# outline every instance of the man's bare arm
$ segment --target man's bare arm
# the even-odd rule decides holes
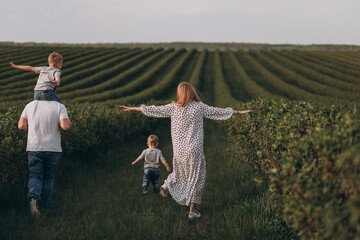
[[[18,124],[18,128],[21,130],[26,130],[27,132],[28,128],[28,120],[26,118],[22,117],[20,117]]]
[[[70,119],[63,119],[61,120],[60,121],[60,126],[63,130],[67,130],[70,129],[71,125],[71,123]]]

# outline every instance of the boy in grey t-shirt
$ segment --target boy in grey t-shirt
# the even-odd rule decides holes
[[[63,57],[57,52],[52,52],[48,58],[49,66],[38,67],[26,66],[16,65],[11,62],[10,61],[10,65],[14,68],[22,70],[34,72],[39,75],[36,85],[34,89],[34,100],[39,100],[56,101],[62,104],[62,102],[56,94],[55,95],[56,86],[60,84],[60,78],[61,72],[60,70],[62,66],[63,61]]]
[[[151,180],[154,192],[157,193],[159,192],[159,186],[158,182],[159,176],[160,160],[166,168],[168,173],[170,173],[171,169],[164,158],[162,154],[161,150],[157,149],[158,143],[158,137],[155,135],[149,135],[147,142],[148,149],[145,149],[142,153],[136,160],[131,163],[134,165],[138,162],[143,159],[145,160],[144,165],[144,170],[143,181],[142,186],[143,194],[148,194],[148,187]]]

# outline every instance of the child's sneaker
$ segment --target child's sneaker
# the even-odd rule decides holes
[[[189,213],[188,217],[190,220],[200,218],[201,216],[201,215],[196,209],[193,213]]]
[[[39,216],[40,214],[40,212],[38,208],[37,207],[37,200],[35,198],[31,198],[30,203],[30,211],[31,215],[35,216]]]
[[[164,185],[160,187],[160,195],[164,198],[166,198],[168,194],[168,188],[167,190],[166,185],[165,187]]]

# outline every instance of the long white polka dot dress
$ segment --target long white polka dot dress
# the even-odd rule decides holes
[[[171,117],[171,132],[173,148],[173,172],[169,175],[165,182],[173,199],[179,204],[188,206],[192,202],[200,205],[206,176],[206,165],[203,147],[204,132],[203,131],[203,117],[215,120],[225,120],[231,117],[233,113],[233,108],[222,108],[212,107],[200,102],[194,102],[190,101],[185,108],[178,107],[177,103],[172,103],[161,106],[149,106],[141,105],[141,110],[144,115],[151,117],[164,118]]]

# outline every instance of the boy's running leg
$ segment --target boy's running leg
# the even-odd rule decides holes
[[[151,181],[153,185],[153,191],[156,193],[160,192],[159,191],[159,170],[152,170],[152,174]]]
[[[143,181],[142,186],[143,193],[146,194],[148,190],[148,186],[150,181],[150,169],[144,169]]]

